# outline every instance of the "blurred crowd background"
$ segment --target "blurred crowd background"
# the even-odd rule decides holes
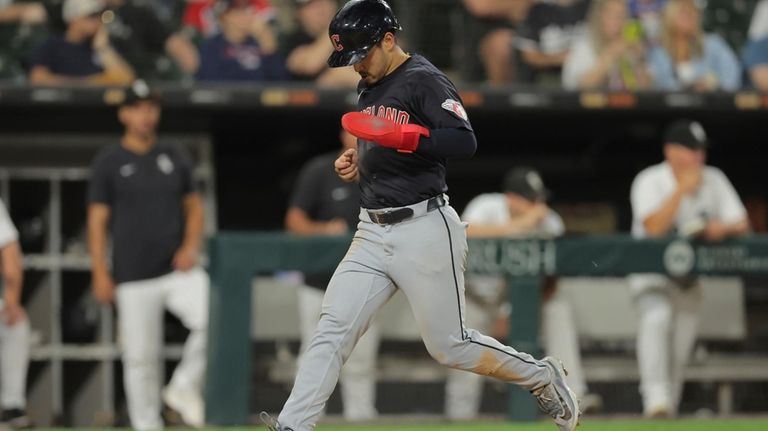
[[[402,42],[409,50],[426,55],[459,82],[486,82],[493,85],[532,85],[553,88],[599,88],[641,90],[689,89],[703,91],[768,88],[768,2],[753,0],[422,0],[392,2],[406,29]],[[43,1],[4,0],[0,1],[0,79],[35,85],[89,84],[125,84],[135,78],[190,84],[201,81],[315,81],[322,86],[354,86],[356,77],[347,73],[326,70],[323,59],[332,47],[326,37],[327,25],[338,7],[335,0],[49,0]]]

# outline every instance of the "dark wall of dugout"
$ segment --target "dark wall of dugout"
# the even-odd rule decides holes
[[[764,201],[768,195],[768,150],[766,142],[768,123],[764,112],[664,111],[611,110],[607,111],[514,111],[470,110],[469,114],[478,139],[478,151],[473,159],[450,161],[448,181],[452,202],[459,211],[478,193],[498,190],[503,173],[514,165],[525,164],[539,169],[553,194],[552,203],[563,204],[586,202],[610,203],[617,210],[619,230],[628,230],[630,225],[629,192],[631,181],[640,169],[661,160],[661,137],[664,124],[681,116],[701,120],[715,144],[709,155],[710,164],[720,167],[729,176],[744,200]],[[339,118],[342,112],[332,109],[283,109],[239,111],[168,108],[163,112],[162,131],[178,133],[210,133],[214,147],[220,229],[279,229],[293,183],[301,165],[314,155],[338,149]],[[96,108],[0,108],[0,133],[120,133],[114,109]]]

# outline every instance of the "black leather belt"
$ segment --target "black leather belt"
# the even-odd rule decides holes
[[[372,222],[381,225],[386,225],[398,223],[410,218],[413,216],[414,212],[412,208],[404,207],[393,211],[381,212],[367,211],[368,214]],[[441,196],[435,196],[437,197],[430,198],[427,203],[427,213],[445,205],[445,199]]]

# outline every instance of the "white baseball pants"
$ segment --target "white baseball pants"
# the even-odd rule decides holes
[[[640,375],[640,390],[643,402],[644,412],[648,416],[659,409],[675,415],[681,398],[684,381],[683,373],[692,351],[697,334],[698,314],[701,302],[701,288],[698,284],[687,289],[681,289],[669,282],[665,285],[641,290],[635,300],[639,316],[637,344],[637,353]]]
[[[12,409],[16,408],[24,410],[26,406],[26,381],[29,358],[30,338],[30,325],[27,318],[11,326],[7,326],[0,318],[0,409]],[[2,304],[0,300],[0,310],[2,310]]]
[[[162,382],[163,315],[165,308],[178,317],[190,333],[185,343],[182,358],[172,376],[169,386],[185,390],[201,392],[206,364],[206,343],[208,320],[208,297],[209,281],[207,273],[200,267],[186,272],[176,271],[157,278],[119,284],[117,288],[117,305],[124,366],[124,382],[131,425],[135,430],[155,430],[163,428],[160,393]]]

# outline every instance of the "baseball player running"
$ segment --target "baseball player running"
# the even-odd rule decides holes
[[[178,317],[189,331],[182,357],[161,397],[166,405],[179,413],[188,425],[199,427],[204,423],[204,408],[201,391],[206,362],[206,343],[208,316],[208,276],[197,263],[203,232],[203,204],[194,184],[192,163],[180,149],[157,138],[156,133],[161,111],[159,99],[141,80],[130,88],[118,114],[126,130],[121,141],[103,149],[95,160],[88,195],[88,236],[92,265],[92,282],[95,298],[106,305],[116,299],[123,356],[125,388],[131,426],[137,430],[157,430],[163,427],[160,410],[162,328],[163,314],[166,308]],[[111,273],[106,263],[107,231],[111,232],[113,248]]]
[[[474,134],[456,89],[446,76],[422,56],[406,54],[397,44],[396,32],[402,29],[387,3],[382,0],[351,0],[337,12],[328,31],[335,49],[328,61],[331,67],[353,66],[362,78],[358,87],[358,112],[343,115],[342,126],[358,138],[358,150],[346,150],[334,163],[337,174],[346,181],[358,181],[361,192],[360,224],[347,254],[336,269],[324,299],[322,316],[301,364],[292,391],[277,421],[262,415],[270,430],[312,431],[337,382],[341,367],[376,313],[399,288],[406,295],[428,351],[440,364],[512,382],[532,392],[543,411],[552,416],[561,431],[573,431],[579,420],[578,402],[566,383],[562,365],[552,357],[538,360],[465,326],[464,278],[463,271],[467,251],[466,226],[448,203],[445,179],[447,158],[471,157],[477,148]]]

